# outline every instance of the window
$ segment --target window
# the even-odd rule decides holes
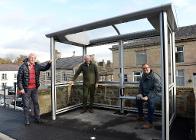
[[[63,81],[68,81],[68,78],[65,72],[63,75]]]
[[[184,50],[183,46],[176,46],[176,63],[179,63],[184,62]]]
[[[128,82],[128,78],[127,74],[124,74],[124,82]]]
[[[140,72],[133,72],[133,82],[139,82],[141,78],[142,73]]]
[[[3,73],[2,76],[2,80],[7,80],[7,74]]]
[[[2,83],[2,88],[3,90],[5,86],[6,88],[7,83]]]
[[[176,85],[179,86],[184,86],[185,84],[184,74],[184,70],[177,70],[176,73]]]
[[[145,51],[138,51],[140,52],[136,52],[136,65],[142,65],[146,63],[147,63],[147,55]]]
[[[17,77],[17,74],[14,74],[14,79],[18,78]]]
[[[46,72],[46,76],[45,80],[51,80],[51,77],[50,72]]]

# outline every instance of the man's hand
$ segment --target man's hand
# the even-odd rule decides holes
[[[69,81],[68,84],[73,85],[74,83],[74,81]]]
[[[20,90],[17,92],[20,94],[24,94],[25,93],[24,89]]]
[[[52,60],[50,60],[47,62],[51,64],[52,62]]]
[[[96,88],[98,88],[98,84],[96,82],[95,87]]]
[[[142,100],[147,101],[148,99],[148,97],[146,96],[142,98]]]

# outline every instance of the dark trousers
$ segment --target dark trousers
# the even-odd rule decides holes
[[[93,106],[94,100],[95,88],[95,84],[90,84],[92,85],[83,85],[83,108],[87,108],[87,104],[89,93],[90,95],[90,101],[89,108],[92,108]]]
[[[30,110],[31,109],[33,108],[33,110],[31,110],[32,111],[33,111],[34,116],[36,120],[39,120],[40,118],[40,111],[38,101],[38,89],[25,89],[25,93],[22,96],[23,104],[23,108],[24,112],[25,120],[29,120],[30,118]],[[32,108],[31,107],[31,102],[33,106]]]
[[[139,117],[143,117],[144,116],[143,109],[143,103],[146,102],[147,102],[148,113],[147,120],[149,123],[153,123],[154,117],[155,104],[161,101],[161,98],[159,96],[155,96],[157,97],[154,97],[150,99],[149,99],[146,101],[144,101],[140,99],[136,99],[136,105],[138,109],[138,113]]]

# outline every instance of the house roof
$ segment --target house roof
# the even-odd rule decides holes
[[[71,70],[76,66],[82,63],[83,61],[83,56],[71,56],[73,57],[59,58],[57,59],[56,64],[56,69],[64,69]]]
[[[18,71],[19,66],[16,64],[0,64],[0,71]]]
[[[146,34],[146,37],[144,38],[137,39],[129,41],[128,43],[124,44],[126,46],[123,48],[127,49],[126,48],[145,47],[161,44],[160,43],[160,37],[158,36],[152,36],[149,34],[153,31],[152,30],[148,30],[148,31],[141,32],[137,32],[136,31],[135,36],[137,36],[137,34],[143,34],[144,37]],[[177,42],[181,42],[189,39],[196,40],[196,24],[194,25],[187,26],[181,27],[179,27],[175,33],[175,41]],[[118,49],[118,46],[120,45],[115,45],[110,49],[114,50]]]

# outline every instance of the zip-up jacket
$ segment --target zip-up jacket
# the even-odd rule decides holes
[[[152,71],[148,74],[143,74],[141,80],[140,79],[139,89],[139,93],[143,95],[143,96],[147,96],[149,99],[154,97],[157,96],[161,96],[161,92],[162,88],[160,80],[158,79],[161,79],[157,77],[155,73],[151,70]]]
[[[24,62],[19,68],[17,78],[17,84],[18,90],[26,89],[28,88],[29,80],[29,72],[28,59],[26,59],[22,62]],[[35,75],[36,87],[37,89],[40,85],[39,76],[40,78],[40,71],[45,71],[49,69],[51,65],[51,63],[47,63],[45,66],[37,63],[36,61],[35,66]]]
[[[91,62],[88,66],[88,64],[84,62],[84,63],[80,65],[73,78],[73,82],[74,81],[82,71],[83,75],[83,84],[85,85],[96,84],[98,81],[98,72],[96,64],[95,64]]]

